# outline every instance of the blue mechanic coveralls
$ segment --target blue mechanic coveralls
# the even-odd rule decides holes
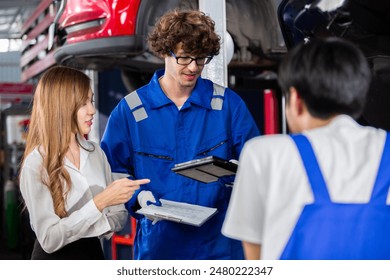
[[[309,140],[303,135],[296,135],[292,136],[297,146],[303,161],[314,196],[315,200],[313,204],[306,205],[286,246],[280,258],[284,259],[351,260],[390,259],[390,206],[386,204],[390,183],[390,138],[388,132],[381,160],[370,201],[366,204],[353,204],[333,203],[330,198],[328,190]]]
[[[134,252],[134,259],[244,259],[241,243],[223,236],[221,230],[231,193],[231,187],[226,187],[223,179],[207,185],[171,172],[174,164],[213,155],[226,159],[238,159],[244,144],[248,139],[259,135],[259,131],[250,113],[242,99],[231,90],[217,85],[208,80],[199,78],[191,95],[180,110],[163,92],[158,81],[165,71],[161,70],[155,73],[149,84],[127,95],[117,106],[110,115],[101,145],[107,156],[113,172],[131,174],[137,179],[148,178],[152,181],[141,188],[149,190],[159,198],[217,208],[219,212],[199,228],[169,221],[160,221],[154,225],[142,215],[134,213],[138,191],[126,205],[131,215],[137,219],[137,225]]]

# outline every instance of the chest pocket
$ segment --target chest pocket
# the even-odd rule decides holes
[[[201,157],[209,155],[215,151],[219,148],[221,147],[222,150],[222,146],[227,144],[228,140],[226,139],[220,141],[214,145],[210,147],[206,147],[202,149],[202,147],[200,150],[197,154],[197,156]]]
[[[223,131],[223,132],[216,136],[211,139],[206,140],[201,143],[197,148],[195,152],[195,154],[196,158],[200,158],[209,156],[213,155],[228,160],[232,158],[232,149],[231,144],[228,138],[228,135],[226,131]]]
[[[171,169],[173,165],[174,160],[170,153],[164,149],[152,148],[147,148],[143,147],[135,149],[133,153],[134,159],[134,169],[136,178],[147,178],[151,180],[151,183],[149,184],[150,190],[156,193],[163,193],[171,190],[169,188],[173,185],[170,181],[172,174]]]

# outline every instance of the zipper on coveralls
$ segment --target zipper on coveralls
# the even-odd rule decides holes
[[[172,157],[161,155],[157,155],[141,152],[136,152],[137,154],[148,157],[153,158],[161,159],[166,160],[172,161],[173,159]]]
[[[210,152],[221,146],[227,142],[227,140],[225,140],[218,143],[218,144],[208,149],[197,154],[197,156],[201,156],[206,155]]]

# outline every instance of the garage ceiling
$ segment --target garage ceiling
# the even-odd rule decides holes
[[[21,36],[20,32],[24,21],[30,16],[42,0],[0,0],[0,39],[17,39]]]

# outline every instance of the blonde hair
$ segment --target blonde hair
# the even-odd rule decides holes
[[[70,144],[71,137],[80,132],[77,123],[77,113],[79,109],[87,101],[90,88],[90,81],[89,77],[80,71],[68,67],[60,66],[54,66],[45,72],[39,81],[35,91],[31,117],[26,142],[26,146],[23,158],[24,160],[37,146],[42,152],[43,162],[41,179],[43,184],[47,186],[53,199],[53,205],[56,213],[59,217],[63,217],[67,216],[65,205],[66,198],[71,188],[71,181],[70,176],[63,163]]]

